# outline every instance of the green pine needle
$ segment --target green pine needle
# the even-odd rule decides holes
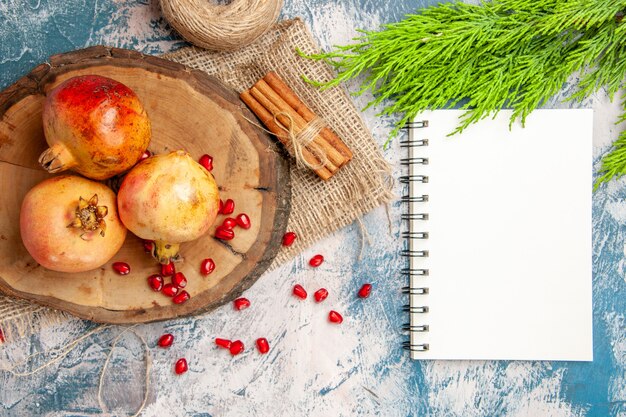
[[[622,87],[626,71],[626,27],[621,21],[626,7],[626,0],[496,0],[478,5],[459,3],[447,3],[424,9],[421,13],[410,15],[400,22],[384,25],[380,31],[363,31],[353,44],[335,47],[337,51],[308,56],[313,59],[324,60],[335,68],[338,77],[326,83],[310,82],[323,88],[330,88],[350,79],[365,76],[357,95],[370,91],[375,95],[368,107],[385,104],[382,115],[401,114],[385,146],[408,121],[424,110],[452,108],[458,106],[466,111],[455,133],[505,107],[513,109],[511,123],[520,118],[523,124],[528,115],[560,91],[573,74],[582,74],[576,90],[567,98],[580,101],[603,87],[611,97]],[[596,187],[612,178],[626,174],[626,132],[622,132],[610,153],[604,156]]]

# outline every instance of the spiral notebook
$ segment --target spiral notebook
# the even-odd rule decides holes
[[[410,321],[405,327],[411,338],[405,344],[413,359],[557,360],[592,361],[592,247],[591,243],[592,185],[592,110],[569,110],[537,110],[528,117],[524,129],[517,122],[509,129],[510,111],[502,111],[493,119],[486,119],[453,136],[448,136],[458,125],[462,110],[439,110],[421,114],[409,127],[409,139],[402,144],[408,151],[408,175],[402,179],[409,184],[409,194],[403,198],[408,207],[407,247],[409,286],[404,289],[411,299],[405,309],[409,311]]]

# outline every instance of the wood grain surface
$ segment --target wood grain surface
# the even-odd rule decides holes
[[[89,48],[54,56],[0,94],[0,161],[0,214],[0,290],[11,295],[70,312],[80,317],[107,323],[133,323],[160,320],[210,310],[237,297],[267,269],[280,247],[281,238],[286,227],[290,205],[289,165],[270,138],[246,120],[255,118],[231,90],[213,78],[175,63],[128,50],[96,46]],[[235,239],[226,242],[213,238],[214,229],[226,217],[221,215],[208,233],[199,239],[182,245],[182,261],[175,266],[186,275],[191,299],[182,305],[174,305],[170,298],[155,292],[147,285],[146,278],[160,270],[157,262],[144,252],[142,241],[130,233],[123,247],[111,261],[97,270],[71,274],[54,272],[41,267],[27,252],[21,241],[19,230],[19,212],[22,199],[28,190],[49,175],[38,166],[37,157],[47,146],[43,135],[41,115],[45,94],[61,82],[71,77],[86,74],[98,74],[118,80],[132,88],[144,104],[152,123],[152,140],[148,150],[158,154],[180,149],[186,150],[196,159],[206,152],[214,157],[214,173],[223,201],[231,197],[236,203],[235,213],[246,212],[253,224],[249,230],[237,229]],[[125,261],[131,265],[131,274],[124,276],[116,275],[111,266],[114,261]],[[211,257],[216,263],[216,270],[207,277],[200,275],[200,262]]]

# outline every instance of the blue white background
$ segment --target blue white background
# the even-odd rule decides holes
[[[522,362],[411,362],[400,346],[405,337],[398,328],[408,319],[400,309],[405,300],[399,289],[406,281],[399,273],[405,262],[398,254],[402,246],[399,202],[391,205],[391,234],[383,207],[363,218],[372,240],[358,260],[362,236],[355,224],[321,241],[284,267],[265,276],[245,294],[252,302],[252,308],[236,313],[229,304],[206,316],[139,326],[135,330],[147,339],[154,359],[145,416],[373,416],[626,416],[625,261],[626,181],[617,180],[594,194],[594,363]],[[104,0],[0,0],[0,87],[6,87],[52,54],[101,43],[153,54],[164,53],[184,45],[163,20],[156,1]],[[0,416],[89,416],[102,414],[97,399],[98,380],[112,339],[122,330],[114,326],[80,343],[67,357],[33,376],[18,378],[0,370]],[[358,28],[373,29],[437,1],[379,0],[285,0],[283,17],[302,16],[324,49],[349,42]],[[140,342],[127,332],[118,345],[105,378],[104,402],[114,415],[129,415],[140,406],[145,386],[143,352]],[[81,320],[73,320],[0,350],[0,362],[13,362],[36,352],[64,346],[95,325]],[[582,105],[595,108],[594,156],[596,163],[623,126],[613,125],[621,108],[601,92]],[[297,300],[289,294],[295,282],[304,285],[310,293],[323,286],[329,290],[330,296],[322,305]],[[376,117],[376,108],[362,114],[380,145],[385,142],[393,120]],[[235,358],[213,346],[214,337],[239,338],[247,344],[247,352]],[[175,345],[167,351],[153,347],[163,331],[176,334]],[[401,151],[395,142],[384,154],[399,176]],[[262,336],[268,338],[273,349],[263,357],[253,349],[253,340]],[[191,370],[181,377],[171,371],[176,357],[187,357]],[[328,324],[325,317],[330,307],[342,312],[346,320],[340,327]],[[360,301],[354,294],[364,281],[375,285],[370,299]],[[305,264],[315,252],[325,254],[327,262],[314,271]],[[359,97],[354,100],[361,109],[369,97]],[[556,97],[549,106],[563,106]],[[355,92],[356,83],[345,86]]]

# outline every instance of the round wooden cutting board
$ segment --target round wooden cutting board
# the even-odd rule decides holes
[[[287,224],[291,194],[288,163],[269,136],[248,122],[255,119],[235,93],[215,79],[197,70],[191,70],[179,64],[131,51],[99,46],[54,56],[0,94],[0,291],[72,313],[80,317],[106,323],[135,323],[166,319],[210,310],[235,298],[252,285],[271,263],[278,250]],[[37,163],[38,157],[47,146],[42,131],[42,108],[46,92],[72,76],[97,73],[117,80],[134,89],[146,108],[152,124],[152,139],[149,150],[156,154],[184,148],[196,159],[206,153],[214,157],[214,174],[224,200],[231,198],[236,202],[235,214],[245,211],[253,224],[249,230],[236,229],[236,238],[225,243],[213,237],[215,226],[201,239],[181,245],[182,260],[175,267],[186,275],[191,300],[178,306],[167,297],[150,289],[146,277],[160,271],[158,263],[145,253],[140,239],[129,233],[124,246],[108,264],[91,272],[68,274],[47,270],[34,261],[22,244],[19,227],[19,213],[22,200],[29,189],[49,176]],[[130,263],[131,273],[125,276],[117,275],[110,266],[116,260]],[[216,263],[216,270],[208,276],[200,275],[200,262],[211,257]],[[221,223],[224,217],[220,215],[215,223]]]

